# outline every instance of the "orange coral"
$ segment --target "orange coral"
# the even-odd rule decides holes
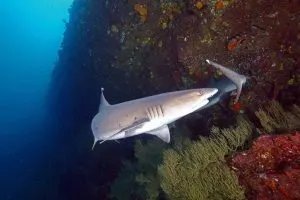
[[[232,108],[233,110],[238,112],[242,110],[242,104],[238,102],[234,104],[233,103]]]
[[[240,37],[237,37],[233,38],[229,41],[227,45],[227,49],[230,51],[232,51],[236,50],[241,43],[242,42],[242,38]]]
[[[224,8],[224,2],[221,0],[222,1],[218,1],[215,5],[215,9],[217,10],[220,10]]]

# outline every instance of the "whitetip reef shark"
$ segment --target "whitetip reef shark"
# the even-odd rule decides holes
[[[240,83],[244,83],[243,75],[238,74],[214,62],[207,60],[208,63],[211,64],[220,69],[229,80],[226,82],[222,82],[221,91],[217,88],[207,88],[193,89],[164,93],[112,105],[108,103],[104,95],[104,89],[101,87],[101,98],[98,112],[92,120],[91,127],[94,138],[94,142],[92,150],[98,141],[104,142],[108,140],[115,140],[130,137],[144,133],[148,134],[155,135],[165,142],[170,143],[170,131],[167,125],[189,114],[207,107],[206,105],[210,106],[216,104],[224,93],[230,92],[236,89],[236,88],[241,91]],[[213,96],[218,93],[215,98]]]
[[[235,84],[237,88],[237,92],[236,97],[234,101],[234,103],[237,103],[241,94],[242,90],[242,87],[245,82],[246,84],[247,77],[243,75],[236,73],[236,72],[229,69],[219,64],[214,62],[207,59],[206,61],[209,65],[210,64],[221,71],[223,74]]]

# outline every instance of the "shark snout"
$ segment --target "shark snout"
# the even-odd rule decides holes
[[[217,93],[218,91],[218,89],[216,88],[203,88],[205,89],[200,89],[199,94],[202,98],[203,99],[207,99],[211,97]]]

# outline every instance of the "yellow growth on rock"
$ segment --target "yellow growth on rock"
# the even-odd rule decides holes
[[[199,10],[201,10],[202,9],[204,5],[201,1],[198,1],[195,3],[195,7]]]
[[[136,12],[137,11],[140,15],[141,19],[141,21],[145,22],[147,17],[148,11],[146,6],[141,4],[135,4],[134,8]]]

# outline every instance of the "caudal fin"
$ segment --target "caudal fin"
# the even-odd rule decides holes
[[[243,85],[247,80],[247,78],[249,79],[249,78],[234,71],[227,68],[219,64],[209,60],[206,60],[207,63],[210,64],[218,69],[222,71],[222,73],[236,85],[237,89],[237,95],[234,102],[237,103],[241,94]]]

